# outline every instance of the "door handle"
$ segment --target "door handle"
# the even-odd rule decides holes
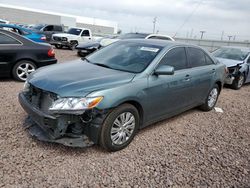
[[[212,72],[210,73],[214,74],[215,73],[215,69],[212,69]]]
[[[187,81],[185,82],[190,81],[190,75],[186,75],[184,81]]]

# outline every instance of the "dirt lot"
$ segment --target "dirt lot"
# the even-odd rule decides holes
[[[239,91],[224,88],[217,105],[223,109],[225,113],[217,113],[213,111],[205,113],[195,109],[170,119],[153,125],[139,132],[130,146],[123,150],[115,153],[108,153],[96,146],[86,149],[74,149],[55,144],[43,143],[31,138],[22,126],[26,115],[18,103],[17,94],[22,88],[23,84],[9,79],[0,79],[0,86],[0,187],[168,187],[250,187],[250,85],[246,85]],[[59,61],[76,59],[75,53],[67,50],[61,50],[56,52]]]

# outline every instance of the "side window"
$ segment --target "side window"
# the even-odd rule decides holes
[[[54,27],[54,31],[62,31],[62,27],[60,26],[55,25]]]
[[[44,30],[45,31],[53,31],[54,28],[53,25],[49,25],[45,27]]]
[[[0,44],[20,44],[20,42],[11,37],[8,36],[1,33],[0,34]]]
[[[213,65],[214,63],[212,59],[207,55],[205,53],[206,64],[209,65]]]
[[[250,63],[250,57],[249,55],[247,62],[249,65]]]
[[[206,63],[205,55],[203,51],[197,48],[188,47],[187,50],[188,48],[188,56],[189,62],[191,67],[196,67],[208,65]]]
[[[187,68],[187,61],[185,49],[184,47],[179,47],[171,50],[164,56],[160,63],[161,64],[170,65],[168,66],[172,66],[176,69],[174,70],[179,70]]]
[[[89,30],[84,30],[81,35],[82,36],[90,36]]]

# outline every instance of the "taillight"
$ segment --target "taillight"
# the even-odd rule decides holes
[[[48,56],[51,57],[55,57],[55,52],[53,48],[51,48],[48,52]]]
[[[45,41],[46,39],[45,35],[44,37],[43,35],[40,39]]]

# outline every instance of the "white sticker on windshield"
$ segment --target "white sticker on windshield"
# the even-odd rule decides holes
[[[145,47],[141,47],[140,50],[145,51],[155,52],[155,53],[159,51],[159,49],[157,48]]]

